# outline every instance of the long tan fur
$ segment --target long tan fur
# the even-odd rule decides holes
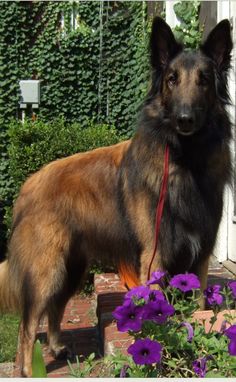
[[[0,312],[15,312],[19,311],[19,304],[18,302],[19,300],[13,290],[11,282],[11,276],[9,270],[9,265],[8,260],[7,260],[0,264]]]

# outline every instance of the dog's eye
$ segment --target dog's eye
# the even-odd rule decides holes
[[[203,86],[207,86],[208,85],[210,80],[208,75],[201,73],[200,72],[199,78],[199,82],[198,80],[199,85]]]
[[[167,79],[167,84],[168,82],[169,87],[173,87],[177,82],[177,74],[175,73],[173,73],[169,75]]]

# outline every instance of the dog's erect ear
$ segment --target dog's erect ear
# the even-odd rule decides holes
[[[226,19],[218,23],[215,28],[211,31],[206,40],[204,44],[200,47],[201,51],[212,59],[216,64],[219,70],[227,70],[230,66],[231,52],[233,45],[231,37],[231,29],[229,21]]]
[[[182,45],[176,41],[171,29],[168,25],[163,19],[159,17],[155,17],[153,21],[150,41],[151,55],[151,62],[152,66],[156,69],[163,70],[167,66],[171,59],[179,53],[182,49]]]

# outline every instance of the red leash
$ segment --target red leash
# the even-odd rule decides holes
[[[160,194],[156,210],[155,229],[155,242],[154,249],[151,261],[149,265],[148,271],[148,275],[147,280],[151,279],[150,278],[151,269],[154,258],[156,253],[158,240],[159,233],[162,215],[163,215],[163,211],[166,193],[167,191],[168,178],[169,172],[169,146],[167,145],[165,146],[164,163],[164,170],[162,183],[161,187]]]

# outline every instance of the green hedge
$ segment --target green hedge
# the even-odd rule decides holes
[[[10,176],[13,180],[16,187],[16,190],[29,174],[39,169],[42,165],[58,158],[69,156],[77,152],[81,152],[93,149],[102,146],[107,146],[118,142],[123,136],[112,126],[91,124],[87,128],[83,128],[77,123],[67,124],[64,119],[57,119],[46,123],[39,120],[34,122],[27,120],[23,125],[21,122],[13,121],[10,123],[8,132],[10,140],[8,147],[9,160],[9,170]]]
[[[90,123],[86,129],[77,123],[68,124],[64,119],[57,119],[46,123],[40,120],[33,122],[27,119],[24,124],[18,121],[12,120],[7,131],[9,139],[9,144],[7,148],[7,152],[9,157],[9,164],[8,175],[11,181],[11,193],[10,197],[13,201],[18,193],[21,185],[26,178],[40,168],[46,163],[59,158],[71,155],[77,152],[81,152],[93,149],[98,147],[111,145],[125,139],[126,135],[122,135],[112,126],[110,127],[104,124],[98,125]],[[9,231],[11,220],[11,205],[4,208],[7,212],[5,218],[5,223]]]

